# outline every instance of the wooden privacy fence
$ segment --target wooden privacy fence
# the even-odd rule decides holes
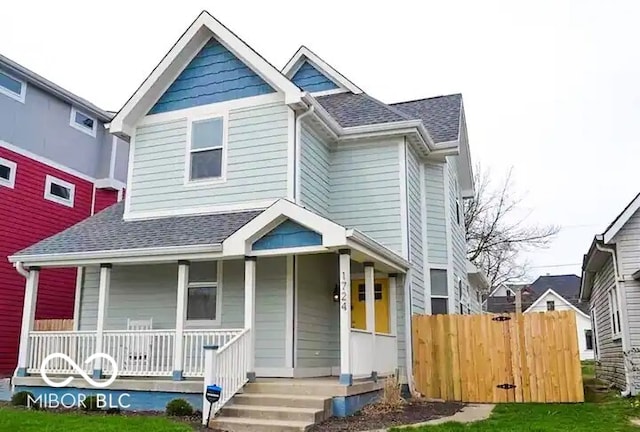
[[[35,320],[34,325],[34,331],[73,331],[74,319],[45,319],[43,320]]]
[[[481,403],[520,402],[583,402],[584,398],[576,326],[576,318],[573,310],[541,313],[492,315],[449,315],[413,316],[413,335],[414,377],[416,390],[428,398]]]

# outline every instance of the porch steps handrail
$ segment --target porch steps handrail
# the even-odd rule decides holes
[[[219,401],[213,404],[211,408],[211,416],[215,415],[237,392],[241,390],[248,381],[247,372],[249,349],[248,349],[250,329],[242,329],[242,331],[217,350],[206,350],[204,389],[206,393],[206,385],[216,384],[222,388],[222,392]],[[203,423],[206,423],[206,418],[209,412],[210,406],[209,402],[203,396]]]

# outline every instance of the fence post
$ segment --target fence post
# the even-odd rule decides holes
[[[215,366],[217,358],[218,345],[206,345],[203,347],[204,351],[204,371],[203,394],[202,425],[208,426],[208,414],[210,411],[211,404],[207,401],[206,394],[207,386],[215,383],[213,382],[215,378]]]

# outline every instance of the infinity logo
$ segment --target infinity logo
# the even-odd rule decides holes
[[[52,360],[57,358],[62,359],[69,363],[76,372],[81,375],[88,384],[96,388],[104,388],[112,384],[116,380],[118,372],[118,367],[117,363],[113,357],[107,354],[101,353],[96,353],[87,358],[84,363],[90,363],[99,358],[105,359],[111,364],[113,372],[108,380],[101,382],[94,381],[91,377],[87,375],[85,371],[67,355],[62,353],[52,353],[45,358],[40,368],[40,373],[43,379],[49,386],[58,388],[67,386],[74,379],[71,376],[60,382],[54,382],[46,375],[46,365]]]

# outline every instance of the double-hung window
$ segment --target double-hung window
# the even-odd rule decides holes
[[[47,174],[46,178],[44,198],[51,201],[70,207],[74,207],[75,189],[75,185]]]
[[[72,107],[71,109],[70,124],[72,127],[78,130],[91,136],[96,137],[97,131],[97,119],[76,109],[77,108]]]
[[[20,102],[24,103],[26,94],[26,83],[23,81],[11,75],[3,70],[0,70],[0,93]]]
[[[15,180],[16,176],[17,164],[14,162],[4,158],[0,158],[0,186],[11,188],[15,188]]]
[[[547,311],[555,311],[555,301],[551,300],[546,302],[547,307]]]
[[[220,285],[219,281],[221,272],[219,268],[220,262],[197,262],[190,265],[189,276],[189,281],[187,289],[187,310],[186,319],[189,324],[213,324],[220,322]]]
[[[441,269],[431,269],[430,272],[431,294],[431,307],[433,315],[440,314],[449,314],[448,305],[448,279],[447,270]]]
[[[224,178],[225,140],[226,142],[225,119],[223,116],[199,120],[195,120],[190,123],[190,135],[189,149],[187,157],[188,169],[187,171],[188,181],[215,180]]]
[[[615,285],[609,290],[609,302],[610,308],[611,322],[612,338],[617,339],[621,338],[621,322],[620,309],[617,296],[617,289]]]

